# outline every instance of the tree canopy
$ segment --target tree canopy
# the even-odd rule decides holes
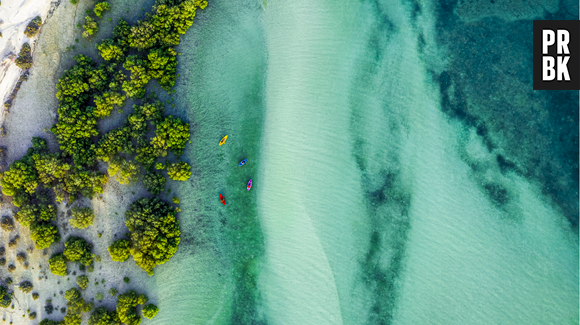
[[[94,255],[91,251],[91,246],[83,238],[70,236],[65,243],[64,255],[68,261],[77,262],[77,261],[84,265],[90,265],[93,261]]]
[[[56,274],[54,275],[65,276],[67,273],[67,259],[63,253],[55,253],[57,254],[53,254],[49,260],[49,265],[51,273]]]
[[[72,216],[69,220],[69,224],[73,227],[79,229],[83,229],[88,227],[92,225],[94,220],[94,214],[92,209],[88,207],[83,207],[79,208],[71,208]]]
[[[131,246],[131,242],[126,239],[118,239],[111,244],[108,248],[108,250],[113,261],[120,262],[125,262],[129,258],[131,254],[130,250]]]
[[[191,175],[190,167],[187,163],[183,162],[177,162],[171,164],[167,167],[168,175],[170,179],[180,181],[185,181],[189,179]]]
[[[171,205],[155,197],[153,198],[142,198],[133,203],[125,215],[126,225],[130,232],[131,244],[132,242],[131,252],[136,264],[152,276],[154,267],[168,261],[175,253],[180,242],[180,237],[179,222],[176,218],[176,211]]]

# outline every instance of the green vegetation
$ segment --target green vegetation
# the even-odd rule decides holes
[[[64,321],[56,321],[49,319],[44,319],[38,324],[41,325],[63,325],[65,324]],[[71,4],[74,1],[75,4],[78,0],[72,0],[71,0]]]
[[[111,8],[109,3],[105,2],[100,2],[96,4],[95,3],[94,11],[95,15],[100,18],[102,17],[102,13],[105,11],[107,11]]]
[[[69,237],[65,243],[64,255],[68,261],[77,262],[87,266],[93,263],[94,254],[91,251],[91,247],[83,238],[79,237]]]
[[[24,281],[19,284],[19,288],[21,291],[25,293],[29,293],[33,290],[33,286],[31,282],[29,281]]]
[[[0,285],[0,307],[6,308],[11,305],[12,301],[12,295],[8,293],[8,289],[6,286],[2,285]]]
[[[88,324],[91,325],[116,325],[120,324],[120,320],[118,316],[116,311],[109,311],[104,307],[99,307],[94,310],[89,319]]]
[[[130,283],[130,278],[128,277],[124,277],[123,281],[126,283]]]
[[[0,260],[0,266],[5,266],[6,264],[6,259],[5,257],[1,257]]]
[[[179,198],[174,196],[173,198],[172,196],[172,202],[175,204],[179,204],[180,202]]]
[[[40,27],[42,23],[42,20],[40,16],[38,16],[31,20],[31,21],[27,26],[24,32],[24,33],[27,37],[31,38],[37,35],[40,30]]]
[[[33,293],[32,296],[33,300],[37,300],[39,298],[39,294],[37,293]]]
[[[77,325],[81,325],[81,313],[88,312],[92,310],[94,305],[91,303],[85,303],[84,299],[82,298],[81,293],[77,288],[71,288],[65,292],[65,298],[67,301],[67,313],[65,317],[64,321],[66,325],[72,324]]]
[[[14,222],[12,218],[8,216],[2,216],[0,223],[1,228],[5,231],[8,232],[12,231],[14,228]]]
[[[110,290],[109,288],[109,294],[112,296],[116,296],[118,292],[115,288],[111,288]]]
[[[116,309],[118,316],[122,323],[129,325],[137,325],[141,323],[141,318],[136,312],[136,308],[138,305],[142,305],[148,302],[148,297],[143,294],[137,294],[135,291],[131,290],[129,292],[119,295],[117,302]]]
[[[37,315],[37,313],[35,312],[31,312],[33,313],[29,313],[29,319],[33,320],[36,319]]]
[[[146,189],[152,194],[157,195],[161,194],[164,191],[166,182],[166,178],[162,175],[158,173],[152,172],[148,172],[143,178],[143,184]]]
[[[179,220],[177,221],[175,215],[176,213],[173,207],[157,198],[142,198],[133,203],[125,215],[126,225],[130,231],[131,243],[131,252],[136,264],[152,276],[154,267],[167,261],[176,253],[180,240]]]
[[[171,91],[177,76],[177,54],[173,47],[179,44],[180,38],[192,24],[196,8],[205,8],[208,2],[197,0],[157,0],[151,12],[133,26],[121,19],[115,28],[112,37],[101,41],[97,48],[105,63],[98,64],[84,54],[75,56],[76,64],[64,72],[57,84],[58,120],[51,129],[58,143],[58,150],[52,153],[42,138],[32,138],[32,144],[25,156],[11,164],[0,176],[0,184],[3,194],[12,197],[12,203],[21,209],[13,216],[21,225],[30,229],[37,248],[42,249],[61,239],[54,221],[57,213],[53,200],[70,204],[81,197],[92,198],[101,192],[111,176],[124,185],[137,181],[142,168],[147,172],[143,180],[144,186],[156,196],[165,190],[166,177],[151,170],[158,160],[170,154],[181,155],[190,136],[190,125],[176,117],[164,115],[163,103],[146,94],[146,86],[154,79],[165,91]],[[157,198],[146,198],[134,202],[125,216],[130,238],[114,242],[108,249],[114,261],[125,261],[132,255],[136,263],[151,276],[155,266],[167,262],[175,253],[180,241],[180,233],[175,208]],[[89,324],[138,324],[141,319],[136,313],[136,306],[147,303],[147,297],[131,291],[118,297],[117,313],[98,308],[91,316]],[[67,275],[67,261],[80,262],[80,268],[92,271],[94,267],[91,246],[81,237],[68,237],[63,253],[54,254],[49,260],[50,272],[62,276]],[[66,291],[67,307],[65,321],[59,322],[45,319],[40,324],[80,324],[81,313],[90,311],[94,306],[85,302],[77,288]],[[135,104],[123,126],[101,135],[96,121],[108,117],[116,108],[120,113],[128,98],[145,99]],[[87,208],[73,209],[69,225],[82,229],[92,224],[95,215]],[[191,174],[190,167],[185,163],[179,162],[168,166],[168,176],[174,180],[188,180]],[[31,46],[25,43],[15,63],[22,69],[29,69],[32,65]],[[83,37],[87,38],[98,32],[98,24],[89,11],[85,20]],[[43,20],[36,18],[27,27],[26,35],[33,38],[38,32]],[[108,2],[99,1],[92,10],[97,17],[102,17],[103,12],[111,8]],[[149,305],[142,312],[147,317],[156,315],[156,307]],[[108,163],[107,174],[101,172],[100,162]],[[15,247],[19,241],[17,236],[9,242],[9,247]],[[49,301],[45,311],[50,314],[53,308]],[[10,265],[9,270],[13,271],[16,266]],[[159,170],[166,167],[160,162]],[[110,293],[117,293],[112,287]]]
[[[99,29],[98,26],[97,22],[91,17],[86,15],[85,20],[85,24],[82,26],[85,31],[81,34],[84,38],[88,38],[93,35],[97,33]]]
[[[29,44],[25,42],[22,46],[18,57],[16,58],[15,63],[19,68],[24,70],[32,67],[33,61],[31,53],[31,48]]]
[[[139,169],[137,163],[131,161],[127,161],[125,158],[119,157],[115,157],[110,163],[107,171],[110,177],[114,177],[116,181],[122,184],[127,185],[133,182],[137,181]]]
[[[21,208],[21,210],[16,213],[15,218],[21,225],[30,229],[31,231],[31,237],[35,242],[36,249],[41,249],[48,248],[51,244],[60,240],[60,237],[57,226],[50,222],[56,220],[56,213],[57,215],[56,207],[52,205],[42,205],[26,205]]]
[[[17,254],[16,259],[18,262],[22,263],[26,262],[26,254],[23,252],[21,252]]]
[[[104,294],[100,292],[99,292],[95,294],[95,299],[99,301],[100,301],[104,299]]]
[[[179,119],[172,116],[167,116],[163,122],[157,124],[156,135],[151,141],[151,145],[155,148],[158,156],[166,156],[168,150],[173,152],[176,155],[181,155],[190,136],[190,131],[189,124],[184,122]]]
[[[149,319],[151,319],[156,316],[159,310],[159,309],[156,305],[152,304],[148,304],[143,307],[142,312],[143,316]]]
[[[81,275],[76,278],[76,282],[79,287],[84,290],[85,289],[88,287],[89,280],[87,275]]]
[[[16,235],[13,239],[9,241],[8,245],[10,249],[11,248],[17,246],[18,243],[20,238],[19,235]]]
[[[177,162],[171,164],[167,167],[168,175],[170,179],[180,181],[185,181],[189,179],[191,175],[190,167],[187,163],[183,162]]]
[[[12,264],[11,263],[8,267],[8,271],[11,273],[15,271],[16,270],[16,266]]]
[[[73,227],[79,229],[84,229],[92,225],[94,220],[94,214],[91,208],[87,207],[81,208],[71,208],[72,213],[72,217],[69,221],[69,224]]]
[[[49,265],[51,273],[56,274],[54,275],[65,276],[67,273],[67,259],[63,253],[56,253],[58,254],[53,254],[49,260]]]
[[[123,262],[127,260],[130,256],[131,252],[130,254],[131,243],[129,240],[123,239],[119,239],[115,241],[108,247],[108,250],[110,254],[113,261],[119,262]]]

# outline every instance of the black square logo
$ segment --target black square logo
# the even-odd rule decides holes
[[[533,20],[533,90],[580,90],[580,20]]]

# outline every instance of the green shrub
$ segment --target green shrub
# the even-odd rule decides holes
[[[12,264],[11,263],[8,267],[8,271],[11,273],[15,271],[16,270],[16,266]]]
[[[119,262],[123,262],[127,260],[130,256],[131,241],[124,239],[119,239],[115,241],[108,247],[108,250],[110,254],[113,261]]]
[[[126,153],[131,153],[133,150],[131,140],[131,128],[127,126],[112,130],[105,134],[99,139],[96,151],[97,159],[107,162],[111,160],[114,156],[121,152]]]
[[[63,179],[67,174],[71,168],[71,165],[63,161],[58,154],[52,154],[46,153],[44,154],[35,154],[33,157],[34,162],[38,175],[38,180],[42,183],[46,185],[52,184],[56,181]]]
[[[94,113],[97,118],[101,118],[109,116],[114,107],[122,107],[125,101],[125,97],[119,93],[110,91],[109,91],[95,97],[94,99],[96,107]]]
[[[33,289],[33,286],[31,282],[29,281],[24,281],[20,283],[19,288],[22,292],[26,293],[30,293]]]
[[[26,253],[22,252],[21,252],[17,254],[16,259],[18,262],[22,263],[26,262]]]
[[[144,176],[143,180],[143,184],[146,189],[152,194],[154,195],[158,195],[165,190],[166,178],[162,175],[160,173],[150,172]]]
[[[65,298],[67,301],[67,313],[63,322],[67,325],[71,324],[80,325],[81,323],[81,313],[85,312],[89,312],[95,305],[91,303],[86,303],[82,297],[80,291],[76,288],[71,288],[65,292]]]
[[[82,26],[85,31],[81,34],[84,38],[88,38],[98,32],[99,28],[97,23],[94,19],[89,16],[85,16],[85,24]]]
[[[134,182],[138,179],[139,166],[134,162],[128,161],[124,158],[120,157],[115,157],[109,164],[108,170],[107,170],[110,177],[115,177],[115,180],[121,184],[127,185]]]
[[[61,237],[59,235],[57,226],[49,223],[40,223],[35,225],[31,229],[31,233],[30,237],[35,243],[35,247],[38,249],[44,249],[50,247],[51,244],[59,241]]]
[[[31,68],[33,64],[33,61],[31,53],[31,48],[29,44],[25,42],[22,46],[18,57],[16,58],[15,63],[19,68],[24,70],[27,69]]]
[[[10,240],[8,244],[9,248],[11,248],[17,246],[20,239],[19,235],[17,235],[11,240]]]
[[[69,221],[69,224],[73,227],[79,229],[84,229],[92,225],[94,220],[94,214],[92,209],[88,207],[81,208],[71,208],[72,213],[72,217]]]
[[[24,32],[24,33],[27,37],[31,38],[37,35],[40,29],[41,23],[42,25],[42,20],[40,16],[38,16],[31,20],[31,21],[27,26]]]
[[[151,144],[155,149],[159,156],[167,156],[167,150],[171,151],[176,155],[181,155],[190,136],[190,128],[189,124],[184,122],[180,119],[172,116],[167,116],[163,122],[157,124],[157,127],[155,137],[151,140]]]
[[[179,198],[177,197],[172,197],[172,202],[175,204],[179,204],[180,202]]]
[[[76,278],[76,282],[79,287],[84,290],[85,289],[88,287],[89,280],[87,275],[81,275]]]
[[[180,240],[180,236],[179,223],[176,219],[176,213],[173,207],[157,198],[142,198],[133,203],[125,215],[126,225],[129,229],[132,243],[131,252],[136,264],[152,276],[155,266],[166,262],[176,253]]]
[[[0,186],[2,186],[2,193],[8,196],[15,196],[19,192],[25,192],[31,194],[35,192],[38,184],[38,175],[35,168],[21,161],[16,161],[10,165],[8,170],[3,173],[3,177],[0,181]]]
[[[95,299],[99,301],[100,301],[104,299],[104,294],[100,292],[99,292],[95,294]]]
[[[98,51],[102,58],[106,61],[112,61],[110,60],[117,61],[123,59],[125,54],[124,48],[118,44],[115,40],[111,39],[104,39],[97,47]]]
[[[177,54],[173,48],[168,48],[164,49],[154,49],[149,52],[148,57],[149,62],[148,67],[149,75],[153,78],[158,79],[158,83],[164,90],[169,91],[175,84],[177,72],[177,60],[176,58]]]
[[[60,276],[65,276],[67,273],[67,259],[63,253],[57,253],[52,255],[48,262],[49,262],[50,271],[54,274]]]
[[[117,290],[115,288],[111,288],[110,290],[109,288],[109,294],[112,296],[116,296],[117,294]]]
[[[0,223],[1,228],[5,231],[8,232],[12,231],[14,228],[14,222],[12,218],[8,216],[2,216]]]
[[[2,285],[0,285],[0,307],[6,308],[11,305],[12,301],[12,295],[8,293],[8,289],[6,286]]]
[[[94,255],[91,251],[91,247],[83,238],[71,236],[66,240],[65,245],[64,254],[68,261],[76,262],[77,261],[86,266],[92,264],[93,259]]]
[[[29,319],[33,320],[36,319],[37,315],[37,313],[35,312],[31,312],[33,313],[29,313]]]
[[[129,37],[130,45],[139,50],[148,49],[154,47],[161,48],[171,46],[179,45],[179,35],[185,33],[192,24],[196,8],[196,2],[192,0],[186,0],[178,3],[174,2],[168,2],[165,4],[157,4],[153,7],[152,14],[147,17],[144,21],[141,21],[131,28],[131,34]]]
[[[148,61],[143,59],[136,55],[129,55],[126,59],[123,65],[124,68],[130,71],[130,79],[123,82],[122,88],[126,93],[127,97],[134,98],[142,98],[145,93],[145,86],[147,85],[151,78],[147,70],[148,66]]]
[[[156,316],[159,311],[159,309],[156,305],[152,304],[148,304],[143,307],[142,312],[143,316],[149,319],[151,319]]]
[[[136,151],[137,155],[135,156],[135,160],[139,162],[145,166],[145,168],[149,170],[155,161],[158,157],[155,149],[145,141],[142,139],[138,139],[138,145]]]
[[[124,277],[123,280],[125,283],[130,283],[130,278],[128,277]]]
[[[28,205],[23,207],[15,214],[15,218],[22,226],[27,228],[31,228],[40,223],[56,220],[57,212],[56,207],[52,205]]]
[[[95,15],[100,18],[102,17],[102,13],[105,11],[107,11],[111,8],[109,3],[105,2],[100,2],[96,4],[95,3],[94,11]]]
[[[131,290],[129,292],[119,295],[117,301],[116,310],[121,322],[128,325],[136,325],[140,324],[141,318],[136,312],[136,307],[143,304],[147,303],[148,299],[146,295],[142,294],[138,295],[135,291]]]
[[[89,319],[88,324],[91,325],[116,325],[120,324],[120,320],[118,316],[116,311],[109,311],[104,307],[99,307],[94,310]]]
[[[37,293],[33,293],[32,296],[33,300],[37,300],[39,298],[39,294]]]
[[[180,181],[185,181],[189,179],[191,175],[190,167],[187,163],[183,162],[177,162],[169,165],[167,169],[168,171],[168,175],[170,179]]]
[[[0,260],[0,266],[5,266],[6,264],[6,259],[5,257],[1,257]]]
[[[84,170],[77,170],[73,173],[69,174],[65,180],[64,185],[64,189],[70,196],[74,196],[80,194],[86,197],[91,198],[95,195],[99,193],[103,193],[104,189],[104,185],[107,183],[108,179],[107,175],[102,174],[98,171]]]

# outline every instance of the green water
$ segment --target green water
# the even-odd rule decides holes
[[[161,313],[149,323],[160,324],[578,324],[578,262],[577,207],[577,183],[547,187],[547,179],[564,179],[577,174],[578,158],[564,140],[559,154],[544,158],[552,174],[549,178],[543,169],[529,169],[546,148],[518,148],[512,127],[531,136],[562,137],[562,128],[577,125],[577,97],[563,103],[543,93],[523,92],[507,109],[524,112],[529,101],[547,104],[527,113],[532,120],[548,115],[553,117],[537,128],[529,128],[528,119],[511,118],[513,125],[503,128],[501,117],[485,113],[492,103],[480,97],[463,77],[470,71],[463,52],[472,49],[468,42],[452,46],[446,42],[464,30],[478,31],[485,27],[472,22],[489,19],[491,8],[480,17],[467,6],[460,7],[463,18],[453,15],[454,3],[379,1],[291,1],[212,1],[206,10],[198,13],[194,24],[182,40],[175,108],[168,110],[192,123],[193,136],[184,158],[193,165],[192,179],[176,187],[181,203],[182,243],[176,257],[156,271],[155,282]],[[507,78],[479,90],[500,98],[508,93]],[[526,16],[494,21],[498,29],[538,14],[519,3]],[[518,89],[528,89],[518,71],[501,70]],[[483,77],[504,66],[501,61],[481,61]],[[573,114],[554,108],[571,103]],[[255,186],[249,193],[244,186],[251,177]],[[230,137],[223,147],[216,144],[226,133]],[[229,203],[225,207],[217,200],[219,191]],[[248,165],[238,168],[237,162],[248,157]],[[570,9],[555,9],[550,1],[550,10],[559,14]],[[526,43],[511,52],[524,54]]]

